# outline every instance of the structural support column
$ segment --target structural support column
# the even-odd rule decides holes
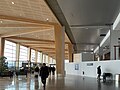
[[[35,51],[35,62],[37,65],[38,61],[38,51]]]
[[[43,63],[43,53],[41,51],[41,63]]]
[[[30,71],[31,65],[31,48],[28,48],[28,65]]]
[[[20,69],[19,68],[19,63],[20,51],[20,44],[16,44],[16,70]]]
[[[43,54],[44,53],[40,52],[40,62],[43,63]]]
[[[46,54],[44,54],[44,63],[46,63]]]
[[[69,58],[69,62],[73,62],[73,47],[71,43],[69,43],[68,46]]]
[[[50,64],[50,56],[48,54],[48,64]]]
[[[0,56],[4,56],[4,51],[5,39],[4,38],[0,38]]]
[[[64,66],[65,52],[65,39],[64,41],[65,37],[65,33],[64,32],[65,28],[63,26],[63,28],[58,25],[56,25],[55,28],[55,42],[56,56],[56,63],[57,75],[65,76],[64,75]]]

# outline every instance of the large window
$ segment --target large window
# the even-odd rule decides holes
[[[27,62],[28,60],[28,48],[23,46],[20,46],[20,54],[19,61],[22,61]]]
[[[8,67],[14,67],[15,66],[16,56],[16,44],[12,42],[5,40],[5,45],[4,56],[7,57]]]
[[[31,49],[31,62],[35,62],[35,50]]]
[[[19,67],[22,67],[23,62],[24,63],[28,63],[28,48],[23,46],[20,46],[20,50],[19,63]]]
[[[38,63],[42,63],[42,53],[40,52],[38,52],[38,56],[37,61]]]

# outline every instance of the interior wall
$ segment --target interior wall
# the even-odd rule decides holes
[[[77,63],[81,61],[80,59],[81,57],[80,53],[76,53],[78,54],[73,54],[73,61]]]
[[[120,68],[119,70],[120,64],[120,60],[111,60],[107,61],[94,61],[88,62],[74,63],[69,63],[65,64],[65,68],[66,74],[76,75],[91,77],[92,77],[96,78],[97,76],[97,67],[100,65],[101,66],[102,74],[105,72],[112,73],[115,77],[115,74],[120,74]],[[78,64],[79,66],[79,70],[75,70],[75,65]],[[83,71],[84,71],[84,75],[83,75]]]
[[[82,53],[82,61],[94,61],[94,54],[92,53]]]

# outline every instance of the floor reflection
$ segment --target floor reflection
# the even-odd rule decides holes
[[[39,85],[38,78],[35,78],[35,90],[38,90],[39,89]]]
[[[101,90],[101,80],[98,80],[98,90]]]
[[[77,76],[69,75],[65,77],[63,77],[49,76],[48,80],[47,78],[46,90],[108,90],[106,89],[113,90],[120,90],[120,82],[110,81],[103,82],[102,80],[98,81],[98,80],[94,78],[84,77],[84,80],[83,77]],[[45,90],[42,85],[40,77],[36,78],[33,76],[35,75],[31,75],[26,78],[26,76],[20,76],[17,78],[18,77],[8,78],[7,77],[1,78],[0,76],[0,90]]]

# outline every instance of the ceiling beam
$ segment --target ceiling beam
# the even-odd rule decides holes
[[[79,45],[97,45],[98,47],[99,43],[83,43],[79,42],[81,43],[74,43],[72,44]]]
[[[62,10],[59,5],[58,0],[44,0],[49,7],[52,11],[62,26],[65,26],[65,31],[71,42],[71,43],[75,43],[75,40],[71,30],[67,21],[62,11]],[[78,47],[74,46],[75,49],[78,49],[76,48]]]
[[[31,38],[21,37],[17,37],[13,36],[11,37],[7,37],[7,39],[11,39],[22,40],[32,41],[36,41],[47,42],[56,42],[52,40],[48,40],[38,39]]]
[[[57,53],[55,52],[45,52],[43,53],[51,54],[55,55]],[[69,53],[65,53],[65,55],[67,54]]]
[[[37,27],[35,28],[44,27],[54,27],[50,25],[37,24],[28,24],[24,23],[12,24],[5,24],[1,23],[0,26],[0,27],[9,28],[13,28],[24,27],[28,27],[26,28],[30,27],[28,28],[35,27],[33,28]]]
[[[39,45],[43,46],[48,45],[52,45],[52,46],[56,43],[36,43],[33,42],[33,44],[28,43],[30,44],[26,43],[23,43],[23,44],[31,46],[39,46]]]
[[[42,49],[46,49],[55,50],[55,48],[47,47],[34,47],[32,48]]]
[[[101,24],[103,25],[97,24],[93,25],[70,25],[70,28],[86,28],[84,29],[93,28],[99,28],[97,29],[101,28],[101,29],[105,28],[109,28],[109,26],[104,24],[105,25]]]
[[[55,41],[54,40],[50,40],[38,39],[31,38],[21,37],[11,36],[13,37],[8,37],[5,39],[10,39],[23,40],[30,41],[33,43],[35,42],[32,42],[33,41],[37,42],[37,41],[41,42],[39,41],[46,43],[44,42],[51,43],[55,43]],[[65,42],[65,44],[69,44],[71,42]]]
[[[4,15],[0,15],[0,19],[9,20],[18,21],[31,23],[42,24],[51,25],[55,25],[59,23],[57,23],[45,21],[36,20],[27,18],[20,17],[10,16]]]
[[[55,44],[55,42],[50,43],[52,42],[22,42],[20,43],[27,44],[33,45],[46,44]]]
[[[9,32],[4,34],[1,34],[0,37],[8,37],[20,35],[33,33],[42,31],[45,30],[43,31],[50,30],[52,29],[48,27],[44,28],[46,27],[42,28],[39,28],[35,29],[37,28],[26,30],[18,30],[13,32]]]
[[[43,50],[41,49],[44,49],[55,50],[55,48],[47,47],[32,47],[34,48]],[[65,49],[65,51],[68,51],[68,49]]]

